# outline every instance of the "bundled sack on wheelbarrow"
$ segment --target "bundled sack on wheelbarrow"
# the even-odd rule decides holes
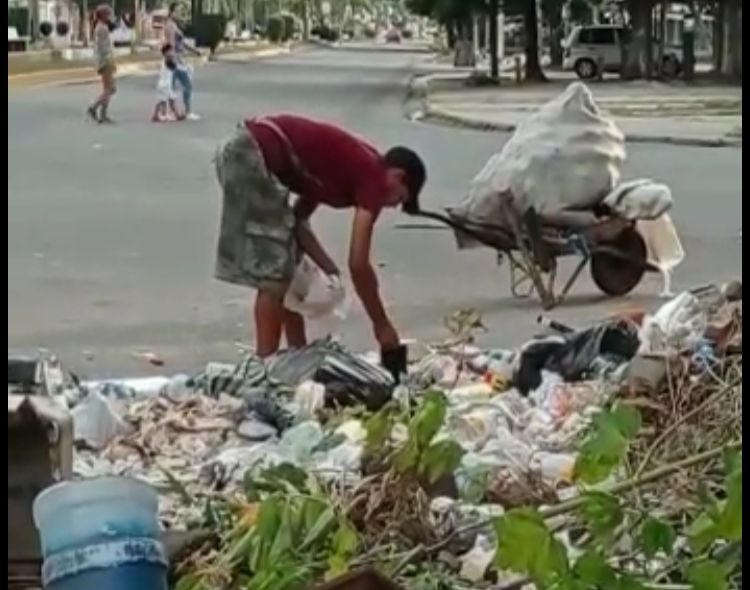
[[[668,186],[645,179],[621,182],[621,170],[626,156],[625,137],[614,121],[600,111],[589,89],[577,81],[522,123],[500,152],[491,157],[471,183],[467,194],[457,207],[450,210],[450,216],[471,226],[505,229],[512,237],[515,223],[521,225],[524,233],[534,239],[535,230],[561,230],[569,235],[577,232],[585,238],[578,249],[586,251],[592,246],[610,242],[619,250],[640,254],[653,270],[662,271],[665,281],[665,291],[669,290],[668,273],[683,260],[684,254],[668,212],[673,202]],[[629,288],[607,285],[608,267],[616,268],[611,259],[593,256],[592,269],[596,284],[610,295],[622,295],[637,284],[643,271],[636,270]],[[533,251],[535,262],[542,272],[553,271],[555,254]],[[456,238],[461,249],[487,245],[468,233],[456,230]],[[612,236],[612,230],[627,230],[621,238]]]

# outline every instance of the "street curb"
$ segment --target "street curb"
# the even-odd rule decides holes
[[[413,115],[409,118],[424,122],[441,123],[478,131],[511,133],[516,130],[518,124],[499,121],[488,121],[457,114],[430,104],[429,98],[431,82],[440,78],[441,74],[414,75],[409,83],[407,98],[421,100],[421,109],[417,116]],[[630,134],[626,134],[626,143],[647,143],[699,147],[722,148],[742,148],[742,139],[729,136],[710,139],[683,137]]]
[[[494,122],[477,119],[454,113],[430,105],[428,101],[424,101],[421,121],[443,123],[468,129],[490,132],[500,132],[511,133],[516,130],[517,124],[502,122]],[[742,139],[718,138],[709,139],[699,138],[630,134],[626,134],[626,143],[648,143],[696,147],[725,148],[742,148]]]

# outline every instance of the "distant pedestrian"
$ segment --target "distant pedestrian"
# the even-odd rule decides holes
[[[189,120],[199,120],[199,116],[192,111],[193,82],[191,69],[185,58],[187,51],[201,57],[201,53],[198,50],[186,43],[184,34],[179,23],[179,4],[171,3],[168,10],[168,15],[164,29],[165,35],[164,44],[172,47],[175,55],[176,65],[173,75],[175,82],[181,88],[183,105],[185,112],[185,118]]]
[[[108,5],[100,5],[95,11],[94,46],[96,65],[96,70],[101,79],[102,85],[102,92],[96,100],[86,111],[93,121],[100,123],[112,123],[108,113],[110,102],[116,91],[116,84],[115,79],[116,67],[113,42],[111,37],[112,21],[112,11]]]
[[[180,120],[184,118],[184,114],[178,109],[177,102],[177,95],[175,87],[174,72],[177,66],[172,46],[167,44],[162,47],[162,62],[157,83],[157,100],[152,117],[152,122],[160,122]]]

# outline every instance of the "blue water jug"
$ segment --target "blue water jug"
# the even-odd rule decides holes
[[[158,496],[154,489],[142,482],[127,478],[104,477],[93,479],[59,483],[39,493],[34,503],[34,519],[40,535],[44,560],[42,575],[45,590],[167,590],[166,574],[167,560],[160,536],[157,516]]]

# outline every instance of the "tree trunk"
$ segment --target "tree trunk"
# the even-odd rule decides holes
[[[310,26],[309,9],[308,0],[302,0],[301,7],[302,31],[303,41],[308,42],[310,35]]]
[[[657,57],[657,64],[662,65],[666,53],[667,35],[668,31],[667,26],[667,14],[669,6],[669,0],[661,0],[659,14],[659,45]]]
[[[723,0],[716,1],[716,8],[714,22],[713,55],[713,65],[715,73],[720,74],[723,69],[723,58],[724,38],[725,4]]]
[[[454,49],[457,41],[457,33],[454,21],[450,21],[445,24],[447,39],[448,47],[451,51]]]
[[[653,21],[653,4],[648,1],[649,7],[648,14],[644,24],[645,37],[644,56],[645,79],[650,80],[653,78],[654,70]]]
[[[741,0],[725,0],[724,15],[724,49],[723,54],[722,72],[727,76],[740,81],[742,77],[742,57],[741,59],[742,45]]]
[[[565,36],[565,26],[563,20],[562,13],[563,7],[561,5],[554,8],[547,17],[550,27],[550,55],[552,67],[561,67],[563,62],[563,48],[562,43]]]
[[[490,73],[492,79],[499,80],[500,75],[498,43],[498,37],[499,31],[498,22],[499,0],[489,0],[488,16],[489,22],[489,37]]]
[[[625,57],[622,70],[622,77],[626,79],[634,79],[643,77],[647,58],[647,46],[652,46],[652,40],[648,35],[652,28],[650,24],[654,0],[629,0],[628,9],[630,16],[631,37],[630,42],[625,52]]]
[[[539,33],[537,7],[536,2],[532,0],[527,0],[524,15],[525,35],[526,39],[525,50],[525,76],[527,80],[539,81],[543,82],[548,81],[541,67],[539,56]]]

